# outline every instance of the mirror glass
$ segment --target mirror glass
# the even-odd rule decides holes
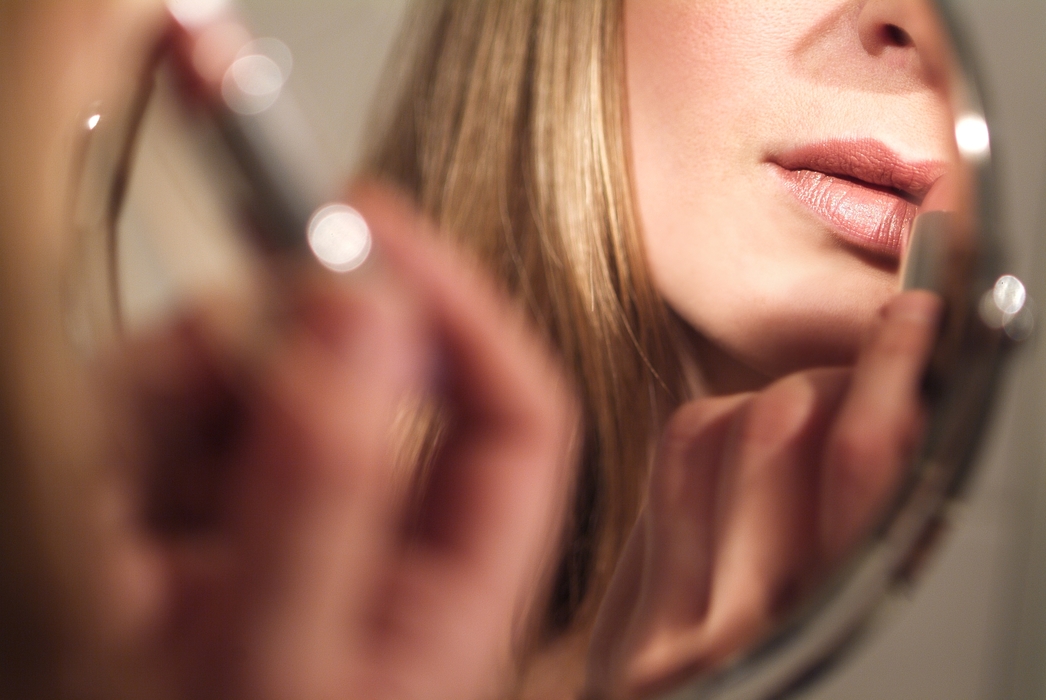
[[[920,544],[960,480],[983,416],[1002,337],[1027,335],[1022,286],[997,274],[981,229],[990,215],[989,130],[939,8],[929,0],[797,0],[781,5],[760,0],[535,2],[312,3],[241,0],[241,11],[258,36],[279,37],[264,50],[283,71],[331,169],[391,183],[406,192],[449,238],[475,254],[560,351],[579,389],[584,417],[581,453],[563,545],[548,554],[555,572],[548,590],[535,591],[534,633],[517,661],[524,695],[549,687],[601,697],[646,697],[683,688],[695,697],[739,686],[753,697],[776,692],[834,653],[897,577],[913,569]],[[188,104],[163,62],[136,115],[103,139],[127,139],[125,170],[129,177],[113,219],[89,207],[80,213],[107,232],[86,240],[79,312],[72,314],[73,335],[85,347],[156,324],[195,300],[220,297],[231,318],[248,317],[267,301],[263,258],[252,244],[241,206],[250,189],[207,113]],[[932,291],[899,300],[902,289]]]

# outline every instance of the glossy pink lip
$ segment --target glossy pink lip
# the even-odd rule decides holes
[[[844,241],[877,255],[899,258],[922,200],[946,169],[946,164],[936,161],[906,162],[878,140],[866,139],[855,140],[834,140],[806,146],[771,157],[770,162],[780,167],[779,172],[795,198],[820,218],[828,223]]]

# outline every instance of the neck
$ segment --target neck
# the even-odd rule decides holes
[[[740,361],[706,338],[684,321],[680,320],[680,325],[684,329],[682,333],[685,371],[695,396],[721,396],[762,390],[774,379]]]

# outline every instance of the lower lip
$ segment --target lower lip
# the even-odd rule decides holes
[[[873,254],[899,259],[919,208],[898,195],[812,170],[794,170],[778,169],[786,184],[795,198],[818,217],[832,226],[833,231],[846,242]]]

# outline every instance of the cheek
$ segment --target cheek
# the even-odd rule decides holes
[[[764,145],[793,131],[794,120],[807,120],[802,103],[788,91],[789,54],[797,40],[839,3],[835,0],[791,0],[787,3],[747,0],[708,2],[689,0],[627,0],[625,4],[625,49],[634,189],[655,284],[669,305],[703,335],[737,359],[772,377],[805,367],[846,363],[853,357],[868,323],[896,287],[893,271],[870,266],[811,231],[808,221],[795,218],[794,207],[766,171]]]
[[[737,120],[748,110],[762,110],[779,102],[779,87],[797,38],[826,14],[825,5],[839,4],[839,0],[789,0],[783,3],[759,0],[625,0],[624,13],[627,71],[631,117],[640,125],[655,126],[674,137],[686,133],[695,144],[701,136],[743,131],[747,125]]]

